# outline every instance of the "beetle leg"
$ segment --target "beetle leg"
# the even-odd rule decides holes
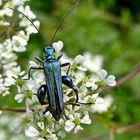
[[[37,57],[35,57],[35,59],[42,63],[44,63],[44,62],[41,58]]]
[[[67,69],[66,75],[68,75],[70,68],[70,63],[68,61],[67,63],[61,64],[61,68],[62,67],[68,66],[68,71]]]
[[[29,70],[28,74],[28,78],[22,79],[25,80],[29,80],[31,76],[30,77],[31,74],[31,72],[32,68],[34,70],[42,70],[44,68],[40,67],[30,67]]]
[[[60,60],[63,55],[62,54],[58,56],[57,59],[58,60]]]
[[[68,87],[74,90],[76,97],[76,102],[77,104],[79,99],[78,94],[78,88],[74,85],[72,80],[69,76],[65,75],[66,76],[62,76],[62,83]]]
[[[72,80],[69,76],[65,75],[66,76],[62,76],[62,83],[68,87],[74,90],[76,97],[76,103],[87,105],[93,104],[91,103],[83,103],[78,101],[79,99],[78,93],[78,89],[77,86],[74,85]]]
[[[45,99],[47,91],[47,87],[44,83],[44,85],[40,86],[37,92],[37,96],[39,101],[41,105],[47,104],[45,101]]]

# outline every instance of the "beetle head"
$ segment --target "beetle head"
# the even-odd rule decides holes
[[[45,47],[43,51],[47,60],[55,59],[55,49],[51,47]]]

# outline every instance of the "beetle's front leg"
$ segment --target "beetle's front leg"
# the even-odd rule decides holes
[[[68,71],[67,69],[66,75],[68,75],[70,68],[70,63],[68,61],[67,63],[61,64],[61,68],[62,67],[68,66]]]
[[[60,60],[63,55],[62,54],[58,56],[57,59],[58,60]]]
[[[29,70],[28,74],[28,78],[22,79],[25,80],[29,80],[31,76],[30,77],[31,74],[31,72],[32,68],[34,70],[42,70],[44,68],[40,67],[30,67]]]
[[[42,63],[44,63],[44,62],[41,58],[37,57],[35,57],[36,60]]]
[[[47,87],[44,83],[44,85],[40,86],[37,92],[37,96],[39,101],[41,105],[47,104],[47,102],[45,102],[45,99],[47,91]]]

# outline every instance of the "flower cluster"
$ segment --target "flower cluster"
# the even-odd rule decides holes
[[[10,0],[8,1],[0,1],[0,7],[1,5],[0,14],[0,27],[4,29],[5,29],[0,36],[3,37],[1,42],[0,45],[0,72],[2,73],[0,76],[0,88],[1,86],[0,95],[1,93],[4,97],[5,96],[11,93],[9,91],[10,88],[9,87],[15,84],[17,76],[21,76],[25,73],[20,71],[22,70],[21,69],[17,62],[17,60],[18,58],[16,53],[18,52],[22,52],[26,51],[26,46],[29,39],[30,34],[35,33],[37,33],[36,29],[34,27],[33,28],[31,24],[23,15],[15,16],[16,12],[10,9],[8,7],[19,10],[18,11],[22,12],[31,19],[34,20],[34,24],[38,27],[39,27],[39,21],[33,19],[37,18],[36,17],[30,9],[30,8],[27,4],[25,7],[24,2],[29,0]],[[19,28],[15,28],[18,24]]]
[[[83,55],[79,55],[72,59],[69,58],[65,55],[60,59],[61,63],[70,62],[71,66],[69,76],[73,79],[74,85],[78,87],[78,91],[79,101],[82,104],[75,103],[76,97],[73,90],[63,85],[64,109],[62,116],[59,121],[55,120],[50,112],[48,104],[41,105],[37,97],[37,91],[39,87],[45,83],[45,78],[42,70],[33,72],[31,78],[28,80],[23,80],[27,75],[21,69],[17,62],[18,57],[16,53],[26,51],[26,46],[29,39],[30,34],[37,32],[27,19],[22,15],[17,16],[17,22],[8,22],[14,20],[7,20],[10,19],[15,18],[15,12],[7,7],[15,8],[26,15],[31,19],[34,20],[34,24],[38,27],[39,26],[39,22],[35,20],[35,16],[28,5],[24,6],[24,2],[28,0],[11,0],[7,2],[0,1],[0,6],[3,8],[0,11],[0,16],[2,20],[0,20],[0,26],[7,28],[7,30],[0,46],[0,85],[0,94],[4,96],[10,94],[10,88],[14,85],[17,89],[17,93],[14,99],[19,103],[25,101],[26,111],[25,113],[21,115],[21,118],[14,128],[15,131],[18,132],[23,129],[25,129],[25,135],[29,137],[35,137],[39,140],[56,140],[60,137],[65,137],[66,133],[71,132],[77,133],[78,131],[83,130],[82,124],[91,124],[91,120],[89,114],[96,111],[98,112],[102,112],[106,111],[109,106],[103,98],[99,97],[99,93],[101,88],[106,85],[113,86],[116,84],[115,77],[112,75],[107,76],[107,72],[101,69],[102,63],[102,56],[97,56],[93,58],[88,52]],[[56,52],[55,56],[58,57],[59,54],[64,45],[62,41],[52,43],[52,47],[55,48]],[[31,61],[29,63],[29,67],[34,66],[39,66],[35,62]],[[62,67],[62,74],[66,74],[67,69]],[[15,29],[14,27],[17,25],[22,28]],[[101,110],[101,102],[103,106],[104,101],[104,109]],[[110,98],[109,103],[113,102]],[[45,101],[48,102],[47,96]]]
[[[30,137],[36,137],[40,140],[46,140],[43,138],[52,139],[57,139],[57,137],[65,137],[66,133],[72,131],[76,133],[82,129],[83,131],[82,124],[91,124],[91,120],[89,116],[89,112],[94,112],[94,107],[96,111],[100,111],[100,105],[105,100],[99,96],[100,88],[106,85],[113,86],[116,84],[115,77],[111,75],[107,77],[107,72],[104,70],[99,70],[96,74],[90,73],[92,74],[87,75],[88,71],[88,68],[84,67],[83,61],[85,56],[79,55],[73,60],[65,56],[60,59],[61,63],[67,62],[71,62],[70,76],[73,80],[75,85],[78,87],[79,93],[79,102],[83,103],[85,104],[75,104],[75,95],[73,90],[63,85],[64,104],[65,104],[64,112],[60,120],[56,121],[53,117],[48,108],[48,104],[40,106],[42,105],[39,102],[36,94],[39,87],[39,85],[46,84],[44,83],[45,79],[44,76],[43,71],[37,71],[33,73],[31,79],[27,81],[17,78],[16,80],[16,84],[18,88],[18,94],[14,97],[20,104],[25,98],[26,106],[26,113],[22,115],[22,120],[25,125],[25,134]],[[63,47],[63,42],[59,41],[52,44],[56,51],[56,57],[58,56],[60,51]],[[38,66],[36,63],[31,61],[29,66]],[[62,69],[62,73],[66,75],[66,69]],[[105,112],[110,105],[106,105],[106,110],[104,105],[104,107]],[[46,96],[46,102],[48,100]],[[25,75],[24,79],[27,76]]]

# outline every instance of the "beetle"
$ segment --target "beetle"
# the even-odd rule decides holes
[[[51,47],[45,47],[44,50],[45,60],[41,60],[40,58],[36,57],[37,60],[41,63],[42,63],[42,67],[30,67],[28,77],[27,81],[30,77],[30,73],[32,69],[37,70],[43,70],[44,72],[45,77],[46,81],[46,84],[41,85],[38,90],[37,95],[38,99],[41,104],[42,105],[46,104],[45,99],[47,93],[50,111],[55,119],[58,120],[60,119],[64,109],[63,93],[62,88],[62,84],[63,84],[72,89],[73,89],[76,95],[76,103],[78,103],[78,88],[73,84],[73,80],[68,75],[70,67],[70,62],[61,64],[60,59],[63,56],[61,55],[56,58],[55,57],[55,49]],[[62,75],[61,72],[61,67],[66,67],[64,66],[68,66],[68,71],[67,69],[66,75]]]
[[[53,116],[56,121],[58,121],[61,117],[63,113],[64,109],[63,92],[62,88],[62,84],[63,84],[72,89],[73,89],[74,92],[76,96],[76,101],[74,102],[79,103],[81,102],[78,102],[79,98],[78,97],[78,87],[73,84],[73,80],[68,76],[70,68],[70,64],[69,62],[62,64],[61,65],[60,59],[62,56],[63,55],[59,55],[56,59],[55,56],[55,49],[52,47],[46,47],[46,44],[43,50],[43,51],[45,58],[43,61],[40,57],[36,57],[34,58],[42,64],[42,67],[38,66],[39,67],[30,67],[29,69],[28,78],[24,79],[25,80],[29,80],[31,76],[31,70],[42,70],[44,71],[45,79],[46,84],[41,85],[38,90],[37,92],[37,96],[39,101],[41,105],[45,105],[46,104],[45,99],[47,95],[49,105],[49,109]],[[59,25],[52,39],[52,43],[58,30],[61,26],[65,19],[68,15],[75,7],[78,3],[78,0],[76,3],[68,12],[63,18],[61,23]],[[21,14],[28,19],[31,23],[36,29],[40,35],[41,39],[45,42],[40,32],[36,26],[34,24],[31,19],[21,12],[9,7],[12,10]],[[67,65],[68,69],[66,73],[66,75],[62,75],[61,72],[61,67],[66,67]],[[83,103],[81,103],[81,104],[85,104]]]

